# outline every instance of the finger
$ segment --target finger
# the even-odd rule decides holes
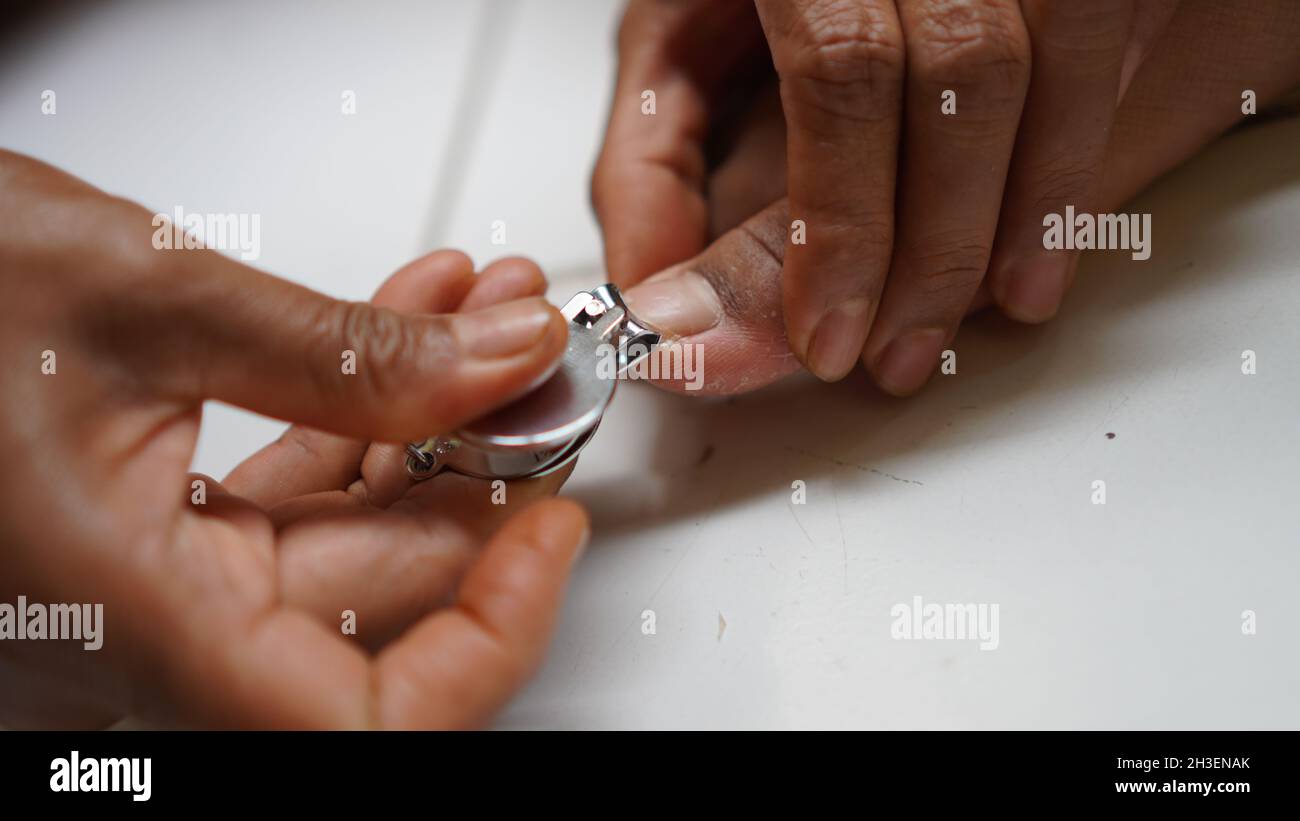
[[[698,387],[688,379],[678,378],[681,368],[661,367],[650,372],[666,375],[655,383],[665,389],[697,395],[728,395],[757,390],[801,369],[785,340],[785,325],[780,314],[782,262],[789,212],[785,199],[778,201],[719,238],[695,259],[674,266],[623,293],[632,313],[664,334],[667,340],[696,347],[695,359],[702,373],[702,383]],[[986,305],[979,294],[970,310],[978,310]]]
[[[280,439],[251,457],[235,469],[225,484],[228,490],[270,509],[278,525],[320,509],[329,499],[353,507],[361,503],[361,497],[341,492],[357,478],[366,443],[296,425],[290,427]],[[477,310],[511,300],[544,294],[546,287],[545,277],[535,262],[514,256],[491,263],[475,278],[471,260],[460,251],[436,251],[399,269],[377,291],[372,303],[410,313],[433,313]],[[370,446],[404,454],[402,446],[374,445]]]
[[[428,617],[385,650],[375,661],[376,715],[381,726],[397,728],[471,727],[482,725],[524,684],[540,661],[556,619],[571,569],[587,540],[588,520],[580,505],[559,499],[536,503],[503,526],[461,583],[456,606]]]
[[[90,344],[116,353],[134,377],[143,376],[155,391],[187,401],[215,398],[268,415],[340,434],[389,441],[413,439],[455,427],[517,397],[550,375],[563,351],[568,330],[560,313],[539,299],[521,301],[466,315],[404,317],[389,309],[338,301],[257,271],[208,250],[153,251],[154,269],[141,275],[130,295],[100,306],[81,324]],[[139,209],[138,234],[122,241],[151,243],[150,215]]]
[[[304,495],[347,487],[358,476],[360,463],[367,446],[366,441],[332,434],[295,424],[288,427],[276,440],[260,449],[242,462],[226,477],[225,482],[232,492],[264,508],[269,508],[285,500]]]
[[[417,483],[407,471],[405,465],[407,453],[403,445],[388,443],[374,443],[366,452],[361,465],[361,480],[351,490],[367,500],[368,504],[382,509],[399,499]]]
[[[1030,45],[1017,0],[988,0],[973,4],[954,4],[945,0],[908,0],[898,6],[907,40],[906,149],[899,180],[898,225],[889,278],[863,354],[864,362],[882,389],[899,396],[914,393],[928,380],[970,306],[986,272],[997,226],[998,212],[1030,71]]]
[[[702,187],[706,172],[705,139],[709,124],[709,83],[732,66],[750,42],[760,42],[752,10],[745,2],[705,0],[668,4],[647,0],[632,0],[618,32],[619,67],[606,136],[592,179],[592,201],[604,235],[606,267],[612,280],[622,287],[640,281],[648,274],[698,253],[707,241],[707,212]]]
[[[782,298],[790,346],[812,373],[827,381],[843,378],[858,361],[884,284],[893,239],[894,187],[904,62],[904,40],[893,0],[758,0],[757,5],[778,74],[788,130],[788,197],[792,217],[803,222],[804,237],[792,226],[787,244]]]
[[[267,508],[294,497],[345,488],[358,477],[367,442],[324,432],[300,425],[292,425],[277,440],[246,459],[227,478],[225,483],[230,491]],[[477,284],[471,260],[459,251],[436,251],[412,262],[397,271],[382,284],[372,300],[373,304],[408,313],[444,313],[454,311]]]
[[[315,517],[333,516],[341,514],[366,513],[374,510],[362,494],[358,494],[350,488],[346,490],[327,490],[297,496],[283,500],[266,511],[267,515],[276,531],[281,532],[301,521]]]
[[[699,256],[660,273],[623,293],[632,313],[665,334],[666,338],[702,350],[703,384],[701,394],[731,394],[757,389],[799,369],[799,364],[786,343],[784,323],[780,314],[782,261],[789,214],[785,200],[780,200],[718,239]],[[671,390],[687,391],[685,380],[665,379],[658,384]],[[670,368],[658,369],[657,373],[674,374]]]
[[[710,242],[715,240],[785,196],[785,123],[777,90],[773,87],[770,92],[761,93],[743,124],[732,150],[712,173],[708,182],[710,217]],[[992,305],[986,279],[980,286],[968,312],[973,313]]]
[[[546,291],[546,280],[539,267],[530,260],[516,257],[499,260],[489,265],[477,278],[461,306],[461,311],[485,308],[503,302],[540,295]],[[375,507],[385,508],[404,495],[415,483],[405,468],[407,454],[404,445],[377,442],[371,444],[366,450],[360,466],[361,482],[353,490]]]
[[[509,257],[490,263],[474,281],[472,287],[457,309],[461,312],[472,312],[514,300],[544,295],[547,287],[547,281],[539,266],[532,261],[521,257]]]
[[[253,501],[231,492],[227,486],[206,474],[194,472],[187,474],[184,494],[192,512],[199,515],[225,520],[242,529],[249,528],[261,529],[266,527],[265,511]]]
[[[1043,322],[1056,314],[1079,260],[1075,250],[1045,248],[1045,228],[1050,214],[1064,221],[1067,205],[1077,214],[1088,213],[1095,206],[1117,104],[1120,74],[1132,16],[1133,0],[1102,0],[1084,4],[1058,3],[1036,0],[1023,4],[1033,47],[1033,72],[1007,183],[989,278],[992,295],[1005,313],[1022,322]],[[1062,230],[1073,233],[1074,225],[1065,225]]]
[[[278,554],[281,599],[286,603],[310,613],[329,626],[337,626],[344,611],[353,614],[354,638],[373,650],[383,646],[436,607],[444,604],[485,541],[509,518],[537,500],[554,495],[570,471],[564,470],[535,480],[507,482],[502,486],[451,474],[421,485],[383,512],[364,505],[354,494],[338,491],[290,500],[270,512],[282,526]]]
[[[443,249],[431,252],[406,264],[384,281],[371,299],[371,304],[409,314],[444,314],[456,312],[466,297],[477,284],[473,262],[467,254],[457,250]]]

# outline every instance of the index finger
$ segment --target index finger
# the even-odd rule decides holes
[[[592,200],[604,235],[606,264],[613,282],[629,287],[657,270],[701,252],[708,235],[708,212],[703,188],[707,169],[705,142],[709,126],[711,88],[735,66],[751,44],[761,46],[761,36],[751,10],[743,1],[693,0],[671,4],[650,0],[632,0],[620,26],[618,75],[604,144],[592,178]]]
[[[843,378],[856,364],[877,307],[889,265],[892,244],[895,173],[904,66],[904,42],[899,18],[891,0],[756,0],[779,78],[788,131],[788,194],[792,223],[786,243],[783,291],[784,314],[791,349],[816,376],[831,381]]]

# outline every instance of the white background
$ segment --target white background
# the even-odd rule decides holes
[[[830,387],[799,378],[733,401],[683,399],[627,385],[565,491],[592,507],[595,541],[577,572],[548,665],[499,722],[508,727],[1300,728],[1297,484],[1300,389],[1300,120],[1235,133],[1142,196],[1129,210],[1153,213],[1153,257],[1138,264],[1122,253],[1087,257],[1061,319],[1042,329],[1018,328],[989,315],[970,322],[958,340],[958,375],[938,378],[918,400],[885,400],[858,378]],[[341,297],[363,299],[399,264],[440,244],[465,248],[480,262],[511,252],[534,256],[552,276],[554,301],[605,280],[586,191],[611,88],[617,3],[592,0],[499,0],[495,2],[96,3],[70,4],[33,22],[0,53],[0,145],[33,154],[153,209],[262,214],[262,268]],[[926,601],[998,603],[1001,647],[982,653],[972,641],[891,641],[889,609],[920,594]],[[282,424],[214,405],[207,416],[194,468],[219,476],[282,429]],[[40,115],[42,90],[58,92],[58,116]],[[341,90],[357,92],[357,115],[339,114]],[[492,221],[507,222],[507,247],[490,245]],[[1242,350],[1258,352],[1258,374],[1241,374]],[[1242,635],[1241,612],[1258,613],[1258,635]],[[642,635],[642,610],[657,612],[657,635]],[[793,480],[807,482],[807,505],[791,504]],[[1107,482],[1107,505],[1092,505],[1092,481]]]

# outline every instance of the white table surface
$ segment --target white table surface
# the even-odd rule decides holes
[[[546,667],[499,721],[501,727],[1300,728],[1300,530],[1294,504],[1300,453],[1300,119],[1235,133],[1146,193],[1129,210],[1153,213],[1155,255],[1141,264],[1121,253],[1088,255],[1060,320],[1031,330],[987,316],[968,323],[957,343],[959,369],[910,402],[884,399],[857,377],[830,387],[799,378],[735,400],[685,399],[626,385],[565,491],[592,508],[595,539],[578,572]],[[478,3],[86,3],[35,21],[0,56],[0,145],[36,155],[152,208],[262,214],[262,268],[344,298],[364,298],[400,263],[437,245],[457,245],[482,261],[510,252],[531,255],[552,274],[555,301],[602,280],[599,237],[587,203],[587,180],[606,114],[618,3],[593,0],[496,0]],[[971,641],[891,641],[889,608],[920,594],[927,602],[993,602],[1000,606],[1000,648],[984,653]],[[283,424],[215,405],[208,411],[194,469],[219,476],[280,431]],[[57,90],[58,116],[40,115],[40,92]],[[339,115],[340,90],[356,90],[358,114]],[[1241,374],[1242,350],[1257,351],[1258,374]],[[490,225],[505,220],[508,245],[490,245]],[[1242,610],[1257,612],[1258,634],[1242,635]],[[1107,505],[1092,505],[1092,481],[1107,482]],[[793,480],[807,482],[807,504],[791,504]],[[656,611],[657,634],[641,633],[643,610]]]

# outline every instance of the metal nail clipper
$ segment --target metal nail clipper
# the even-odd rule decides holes
[[[540,386],[510,404],[451,434],[407,444],[406,470],[413,479],[424,480],[444,470],[484,479],[520,479],[544,476],[571,463],[591,439],[614,393],[618,377],[652,350],[662,336],[637,320],[628,310],[616,285],[606,284],[574,295],[560,311],[570,324],[566,351],[556,372]]]

